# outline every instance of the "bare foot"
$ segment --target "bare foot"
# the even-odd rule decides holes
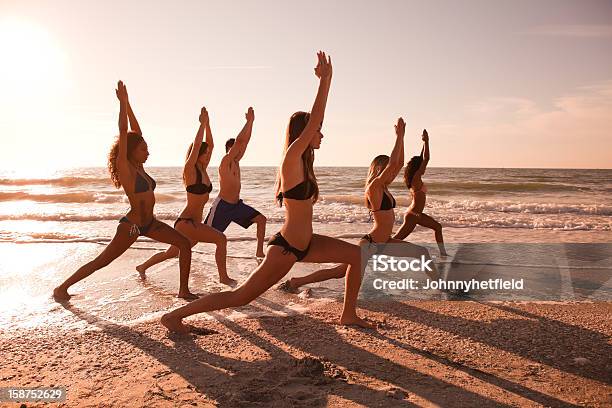
[[[58,302],[64,302],[68,301],[71,297],[72,296],[68,294],[67,290],[60,287],[56,287],[53,292],[53,298]]]
[[[220,278],[219,282],[228,286],[232,287],[236,286],[237,282],[236,280],[228,277],[223,277],[225,278]]]
[[[164,314],[161,318],[161,324],[166,327],[169,331],[177,333],[182,333],[184,334],[189,333],[189,328],[182,323],[182,319],[174,318],[168,314]]]
[[[294,293],[292,294],[298,293],[298,288],[293,286],[291,280],[292,282],[292,278],[291,278],[284,281],[277,286],[276,289],[282,291],[289,293]]]
[[[265,256],[265,252],[264,254],[263,249],[261,252],[257,252],[256,255],[257,258],[264,258]]]
[[[199,296],[195,294],[194,294],[187,290],[188,291],[179,291],[179,293],[177,296],[177,297],[188,300],[194,300],[198,298]]]
[[[342,325],[349,326],[358,326],[363,328],[375,330],[376,326],[363,319],[362,319],[355,315],[356,316],[348,317],[341,317],[340,322]]]
[[[144,265],[137,265],[135,269],[137,270],[142,278],[146,277],[145,273],[146,271],[146,267],[145,269]]]

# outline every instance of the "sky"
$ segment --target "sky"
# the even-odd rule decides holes
[[[151,154],[147,166],[182,166],[186,149],[197,131],[199,109],[207,106],[216,143],[211,165],[219,163],[226,138],[235,137],[244,123],[244,114],[250,105],[255,109],[254,131],[242,165],[279,165],[288,118],[296,110],[311,110],[318,83],[313,71],[319,48],[332,56],[334,73],[323,130],[325,137],[315,159],[318,166],[367,166],[377,154],[389,154],[394,144],[394,124],[400,115],[406,120],[406,158],[420,153],[420,131],[429,129],[432,167],[612,168],[612,1],[466,1],[231,1],[130,2],[120,1],[0,1],[0,169],[106,166],[106,156],[117,131],[118,104],[114,91],[118,78],[125,82]]]

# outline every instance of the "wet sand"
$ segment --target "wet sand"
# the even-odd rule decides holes
[[[86,330],[65,330],[51,326],[5,332],[0,336],[0,386],[66,386],[68,398],[65,403],[51,406],[81,407],[142,406],[177,407],[188,406],[335,407],[356,406],[379,407],[445,406],[462,407],[548,406],[552,407],[579,406],[604,407],[612,405],[612,303],[487,303],[465,302],[361,302],[361,314],[379,325],[377,332],[335,326],[341,310],[341,303],[270,291],[251,305],[237,310],[251,317],[239,318],[217,313],[189,318],[187,322],[198,329],[188,336],[169,335],[156,320],[132,325],[122,325],[107,321],[75,306],[65,306],[72,317],[85,323]],[[291,302],[304,305],[305,314],[285,306]]]

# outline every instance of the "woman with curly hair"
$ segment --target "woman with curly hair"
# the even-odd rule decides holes
[[[143,164],[149,156],[148,148],[128,99],[127,89],[121,80],[115,92],[120,103],[119,120],[119,137],[112,146],[108,159],[108,167],[111,179],[116,188],[122,187],[129,200],[131,210],[120,219],[115,235],[106,248],[94,259],[80,268],[53,291],[54,298],[58,301],[67,301],[72,296],[67,292],[71,286],[87,277],[96,271],[106,266],[121,255],[142,235],[158,241],[176,246],[180,252],[180,283],[178,297],[192,299],[198,297],[189,291],[188,284],[191,260],[191,245],[188,239],[171,227],[155,218],[153,211],[155,203],[154,190],[157,182],[144,171]],[[128,132],[128,121],[131,129]]]

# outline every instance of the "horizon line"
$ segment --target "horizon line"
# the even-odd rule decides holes
[[[578,168],[566,167],[498,167],[489,166],[491,167],[455,166],[435,166],[427,165],[428,169],[497,169],[520,170],[524,169],[539,170],[612,170],[612,167],[606,168],[594,168],[582,167]],[[344,165],[340,166],[326,165],[314,166],[316,168],[368,168],[368,165],[356,166],[358,165]],[[59,167],[54,170],[63,170],[89,168],[102,169],[106,169],[106,166],[72,166],[68,167]],[[242,165],[241,168],[278,168],[278,165]],[[145,167],[152,168],[180,168],[185,165],[152,165]],[[218,168],[218,165],[209,165],[208,168]],[[0,169],[0,172],[5,171],[12,171],[7,169]]]

